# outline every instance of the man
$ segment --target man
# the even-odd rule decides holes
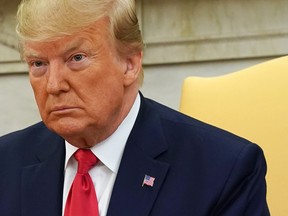
[[[264,156],[260,148],[246,140],[188,117],[143,97],[139,91],[143,76],[142,71],[142,53],[143,45],[138,23],[135,13],[135,3],[131,0],[23,0],[19,7],[17,31],[19,35],[22,55],[29,67],[30,80],[38,107],[43,121],[26,129],[6,135],[0,139],[0,216],[56,216],[60,215],[141,216],[204,216],[208,215],[235,216],[264,216],[269,214],[266,202],[266,185],[265,181],[266,167]],[[96,213],[87,210],[85,198],[75,199],[77,179],[85,176],[85,184],[89,185],[89,195],[98,197],[91,203]],[[99,162],[86,173],[79,173],[79,169],[77,152],[91,150]]]

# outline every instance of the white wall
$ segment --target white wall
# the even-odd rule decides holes
[[[32,91],[29,84],[28,76],[24,74],[19,75],[4,75],[0,76],[0,135],[25,127],[33,123],[38,121],[40,119],[38,113],[34,100],[33,96]]]

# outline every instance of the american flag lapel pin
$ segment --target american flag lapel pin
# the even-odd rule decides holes
[[[145,175],[144,178],[142,185],[142,187],[145,185],[152,187],[153,187],[155,179],[156,178],[148,175]]]

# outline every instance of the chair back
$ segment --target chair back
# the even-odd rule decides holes
[[[265,62],[240,71],[216,77],[200,78],[202,77],[190,77],[186,78],[183,85],[180,106],[180,111],[198,119],[229,131],[245,138],[260,145],[263,150],[266,157],[268,169],[267,174],[267,198],[269,207],[272,215],[281,216],[288,216],[288,56]]]

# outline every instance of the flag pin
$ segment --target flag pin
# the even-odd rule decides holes
[[[150,175],[145,175],[143,180],[142,187],[145,185],[152,187],[153,187],[154,183],[155,177],[149,176]]]

